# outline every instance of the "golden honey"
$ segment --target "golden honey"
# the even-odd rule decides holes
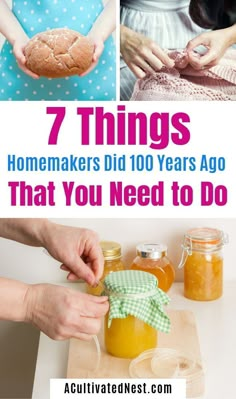
[[[105,318],[104,333],[105,347],[110,354],[117,357],[126,358],[133,358],[137,356],[144,351],[150,349],[157,347],[158,337],[158,331],[143,321],[135,317],[130,315],[123,319],[119,318],[113,319],[110,328],[108,328],[108,318],[107,314]]]
[[[120,244],[112,241],[102,241],[100,244],[101,246],[104,258],[104,268],[103,275],[101,279],[101,282],[103,282],[106,276],[110,273],[116,271],[124,270],[124,265],[121,259],[121,248]],[[93,286],[86,285],[86,292],[93,295],[100,296],[103,290],[103,289],[102,285],[98,285],[97,287],[91,287]]]
[[[175,270],[167,256],[167,247],[162,244],[141,244],[137,246],[137,255],[132,264],[131,267],[132,270],[140,270],[148,272],[156,276],[158,280],[158,287],[166,292],[169,290],[173,283],[175,276]]]
[[[222,247],[224,242],[224,237],[222,232],[216,229],[206,228],[200,228],[196,229],[192,229],[186,233],[183,247],[186,252],[184,263],[184,296],[190,299],[201,301],[209,301],[214,300],[222,296],[223,290],[223,264]]]

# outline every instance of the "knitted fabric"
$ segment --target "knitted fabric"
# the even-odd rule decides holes
[[[195,70],[189,65],[182,69],[181,64],[185,60],[185,55],[184,51],[172,51],[167,53],[175,62],[175,66],[172,68],[163,67],[161,71],[153,75],[148,75],[143,79],[136,82],[131,100],[140,101],[173,101],[218,100],[223,101],[236,100],[236,50],[228,50],[217,65],[209,69],[203,69],[199,71]]]

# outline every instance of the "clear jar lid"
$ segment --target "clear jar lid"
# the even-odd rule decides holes
[[[100,244],[103,254],[105,260],[112,260],[117,259],[121,257],[121,246],[119,243],[112,241],[101,241]]]
[[[186,398],[197,398],[202,397],[204,390],[205,367],[201,360],[195,358],[179,350],[170,348],[156,348],[154,349],[148,350],[142,353],[131,361],[129,367],[129,373],[131,378],[154,378],[158,379],[167,378],[184,378],[186,381]]]
[[[200,228],[195,228],[188,230],[184,236],[184,239],[182,245],[183,250],[181,259],[178,268],[182,268],[186,261],[187,257],[192,255],[193,251],[202,253],[207,254],[216,252],[220,250],[224,244],[228,243],[228,235],[222,231],[214,228],[202,227]]]
[[[214,228],[203,227],[199,228],[195,228],[187,231],[184,237],[184,246],[190,250],[195,250],[214,251],[220,249],[224,244],[228,242],[227,236],[220,230]]]
[[[185,236],[195,242],[206,243],[210,243],[214,244],[220,242],[222,242],[222,240],[224,236],[222,231],[217,229],[205,227],[200,227],[202,228],[196,228],[188,230]]]
[[[159,259],[167,255],[167,246],[163,244],[151,243],[143,243],[138,245],[137,245],[136,249],[137,255],[143,258],[155,259]]]

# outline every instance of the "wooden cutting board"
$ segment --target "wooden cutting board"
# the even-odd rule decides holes
[[[101,331],[98,337],[101,349],[101,357],[98,369],[95,371],[98,356],[96,346],[94,341],[87,342],[74,339],[71,339],[69,349],[67,374],[67,378],[129,378],[129,368],[130,360],[117,358],[110,355],[105,351],[103,340],[103,331]],[[159,333],[158,338],[158,347],[178,349],[196,359],[201,360],[201,356],[196,323],[194,315],[192,312],[184,310],[174,310],[168,312],[171,322],[171,331],[169,334]]]

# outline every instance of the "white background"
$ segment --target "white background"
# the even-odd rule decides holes
[[[224,103],[182,103],[126,103],[127,112],[167,112],[171,114],[178,112],[189,113],[191,121],[191,139],[188,145],[180,147],[171,144],[163,151],[152,150],[147,146],[109,146],[97,147],[93,145],[86,147],[80,145],[79,121],[75,111],[78,106],[95,106],[95,103],[59,103],[66,106],[67,115],[62,128],[57,146],[48,146],[47,143],[54,116],[46,114],[46,106],[44,102],[14,103],[2,102],[0,120],[0,217],[48,217],[59,223],[90,228],[96,230],[102,239],[115,240],[121,243],[124,262],[128,267],[135,255],[135,247],[137,243],[150,240],[167,244],[170,257],[176,268],[180,259],[182,238],[187,229],[200,226],[216,227],[228,233],[230,242],[224,249],[224,280],[235,280],[236,276],[234,261],[236,235],[235,160],[233,143],[235,124],[235,104],[230,102]],[[46,184],[51,180],[59,187],[62,180],[74,181],[80,184],[102,184],[105,192],[111,180],[122,181],[126,184],[138,185],[143,184],[152,185],[161,180],[169,187],[172,181],[192,185],[196,198],[199,193],[199,182],[206,180],[227,186],[229,194],[227,206],[201,208],[196,201],[193,206],[175,208],[167,200],[165,207],[129,207],[111,208],[106,205],[100,208],[84,207],[65,207],[63,193],[58,189],[56,207],[10,207],[8,180],[24,180],[31,184]],[[162,153],[173,157],[193,156],[198,158],[203,154],[210,156],[223,156],[226,160],[226,171],[213,174],[196,172],[136,173],[125,172],[67,173],[6,173],[6,156],[13,153],[19,156],[67,156],[71,153],[77,156],[102,156],[107,153],[122,155]],[[25,374],[28,382],[32,381],[34,364],[36,358],[38,333],[32,327],[9,323],[1,323],[0,337],[2,366],[0,372],[5,385],[11,386],[11,382],[17,375],[17,390],[21,388],[23,398],[26,385]],[[0,270],[2,276],[18,279],[31,283],[45,282],[58,283],[65,282],[65,274],[59,270],[59,264],[44,254],[41,249],[28,247],[6,240],[0,240],[1,263]],[[116,112],[117,104],[105,103],[96,105],[103,105],[107,111]],[[177,280],[182,281],[182,271],[177,271]],[[57,102],[47,105],[58,106]],[[20,379],[20,369],[24,378]]]
[[[78,217],[82,215],[87,218],[102,217],[139,217],[143,218],[188,217],[235,217],[235,210],[236,196],[234,184],[235,159],[233,155],[232,139],[235,127],[234,114],[234,103],[195,102],[193,107],[191,103],[157,103],[127,103],[125,112],[145,112],[148,116],[155,112],[168,112],[170,116],[178,112],[184,112],[189,114],[191,122],[188,126],[191,134],[190,142],[186,145],[178,146],[170,142],[167,148],[163,150],[154,150],[149,148],[150,143],[146,145],[126,146],[111,145],[95,146],[94,141],[94,131],[92,122],[90,131],[91,145],[81,146],[80,119],[76,113],[76,107],[81,106],[89,106],[94,107],[95,103],[86,103],[80,104],[72,102],[66,104],[60,103],[60,107],[66,105],[66,116],[62,124],[57,145],[47,145],[48,139],[55,115],[46,115],[46,106],[43,102],[29,102],[26,107],[24,102],[1,103],[1,142],[5,144],[0,147],[0,171],[1,175],[0,186],[0,216],[17,216]],[[127,159],[133,154],[151,154],[155,158],[157,154],[174,157],[196,157],[198,166],[202,155],[205,154],[209,157],[224,157],[226,161],[226,171],[214,173],[195,171],[177,172],[173,171],[160,173],[157,168],[150,172],[130,172],[129,166],[125,171],[74,172],[70,173],[66,172],[47,173],[43,172],[7,172],[7,154],[14,154],[18,156],[68,156],[72,154],[79,157],[98,156],[103,159],[104,154],[116,154],[120,156],[125,154]],[[138,206],[109,207],[109,185],[111,181],[122,181],[124,185],[147,185],[151,187],[160,181],[164,181],[165,191],[165,205],[160,207],[148,206],[144,207]],[[56,188],[55,195],[56,207],[48,206],[10,207],[10,190],[7,183],[12,180],[17,181],[25,180],[27,184],[36,185],[41,184],[46,186],[49,181],[54,181]],[[62,181],[74,181],[76,185],[103,185],[103,207],[79,206],[74,202],[70,207],[65,207],[65,198],[62,188]],[[228,202],[226,206],[200,207],[200,186],[202,181],[209,181],[216,185],[225,185],[228,190]],[[194,200],[192,206],[184,206],[174,207],[172,203],[171,186],[173,181],[178,181],[179,185],[191,185],[194,193]],[[103,107],[107,112],[117,113],[117,105],[110,103],[95,104]],[[47,104],[47,106],[59,106],[59,103]]]

